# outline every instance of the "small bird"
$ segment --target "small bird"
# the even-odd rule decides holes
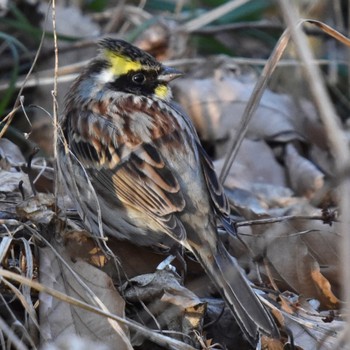
[[[149,54],[122,40],[107,38],[100,40],[100,53],[82,72],[72,85],[66,96],[64,112],[59,120],[65,141],[59,143],[59,164],[69,191],[87,228],[96,235],[103,237],[107,234],[140,246],[168,249],[181,245],[194,255],[222,296],[251,345],[256,344],[260,333],[275,336],[279,333],[274,322],[253,291],[237,262],[227,251],[217,234],[217,224],[221,223],[229,233],[235,234],[229,215],[229,204],[210,159],[202,147],[190,118],[173,102],[169,82],[182,74],[176,69],[163,65]]]

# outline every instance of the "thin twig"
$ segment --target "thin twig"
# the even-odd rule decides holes
[[[245,109],[239,127],[238,127],[234,136],[229,143],[227,155],[226,159],[221,171],[220,177],[220,181],[224,183],[241,144],[248,129],[249,123],[253,115],[256,110],[267,85],[268,80],[271,76],[282,56],[289,41],[290,33],[286,30],[282,35],[276,45],[266,65],[263,70],[259,79],[256,84]]]
[[[255,86],[251,96],[244,111],[240,124],[229,144],[228,149],[228,153],[221,171],[220,178],[221,182],[224,183],[246,133],[247,132],[249,123],[253,115],[257,108],[267,84],[268,80],[271,76],[284,52],[289,41],[290,35],[289,31],[287,29],[280,38],[275,48],[262,72],[260,77]],[[298,30],[301,31],[299,27],[307,22],[320,28],[329,35],[335,38],[342,43],[350,47],[350,40],[346,37],[329,26],[317,20],[306,19],[298,21]],[[314,60],[311,54],[307,65],[303,59],[302,62],[303,66],[307,74],[309,83],[312,83],[310,87],[314,85],[314,74],[309,74],[310,70],[305,67],[314,67],[311,63]],[[343,144],[343,151],[345,145],[344,140],[337,140],[337,136],[334,136],[333,131],[335,131],[334,127],[329,125],[325,127],[330,131],[330,142],[334,142],[334,147],[338,148],[339,144]],[[324,123],[329,123],[329,121],[334,119],[334,123],[340,124],[333,109],[333,114],[331,114]],[[347,163],[343,155],[348,152],[340,152],[341,156],[339,163],[344,167]],[[323,101],[321,97],[319,108],[325,114],[322,106],[327,105],[327,100]],[[320,97],[326,95],[325,91]],[[312,89],[313,95],[316,90]],[[317,91],[321,90],[317,86]],[[340,130],[339,125],[336,130]],[[326,111],[330,111],[328,107]]]
[[[57,72],[57,82],[59,83],[72,82],[78,75],[78,73],[90,60],[85,60],[80,62],[60,67]],[[47,70],[34,73],[31,78],[26,81],[25,88],[35,87],[39,86],[52,85],[54,80],[54,70]],[[166,65],[169,65],[174,67],[200,65],[208,59],[200,58],[187,58],[185,59],[180,59],[162,62]],[[240,57],[230,57],[230,60],[234,63],[238,65],[263,66],[267,65],[267,60],[263,59]],[[341,65],[348,65],[348,62],[344,60],[339,60],[331,62],[329,59],[315,59],[311,63],[322,66],[328,66],[332,64]],[[284,59],[277,62],[277,67],[297,67],[301,66],[301,62],[294,59]],[[21,87],[24,83],[24,79],[20,77],[16,82],[14,87],[17,89]],[[9,85],[5,82],[0,85],[0,92],[5,91]]]
[[[278,23],[273,23],[265,20],[259,22],[255,21],[245,22],[233,23],[218,25],[209,26],[195,30],[191,33],[196,34],[202,34],[200,35],[209,34],[216,34],[229,31],[235,31],[251,29],[257,30],[272,31],[278,31],[282,32],[285,28],[284,26]],[[322,31],[317,29],[309,28],[305,28],[305,33],[309,35],[316,36],[321,36],[323,37],[327,35]]]
[[[251,226],[264,224],[268,224],[287,221],[290,220],[308,220],[325,221],[325,217],[323,216],[316,215],[312,216],[294,215],[289,215],[285,216],[275,217],[263,219],[250,220],[234,222],[236,227]],[[334,222],[338,222],[338,220],[333,220]]]
[[[53,96],[53,112],[54,134],[54,158],[57,159],[57,137],[58,121],[58,117],[57,94],[57,79],[58,73],[57,75],[58,69],[58,45],[57,41],[56,22],[56,0],[52,0],[52,23],[53,27],[54,49],[54,58],[55,56],[54,65],[54,76],[52,96]],[[57,199],[57,190],[55,190],[55,196]]]

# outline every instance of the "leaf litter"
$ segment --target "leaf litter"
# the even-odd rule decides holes
[[[156,268],[165,257],[125,242],[109,242],[114,258],[106,255],[84,230],[75,213],[62,205],[63,201],[52,194],[47,182],[52,182],[53,171],[41,162],[42,156],[36,157],[34,162],[37,179],[35,186],[40,191],[33,197],[31,181],[28,176],[28,165],[22,152],[13,142],[3,138],[0,142],[0,183],[2,234],[0,253],[2,267],[76,298],[93,304],[94,296],[101,301],[109,312],[135,320],[141,325],[154,330],[154,337],[150,343],[150,334],[122,325],[116,330],[107,318],[64,302],[45,292],[36,293],[34,289],[2,278],[1,291],[9,316],[5,318],[8,324],[21,324],[23,345],[44,344],[47,350],[66,343],[82,342],[86,348],[95,346],[106,349],[122,343],[118,349],[146,349],[153,345],[159,333],[174,338],[168,348],[221,348],[221,344],[229,349],[237,348],[248,349],[238,328],[233,332],[233,318],[215,292],[203,272],[190,256],[185,256],[186,264],[176,261],[162,271]],[[280,349],[291,344],[302,349],[336,349],[339,333],[344,327],[340,312],[341,277],[339,273],[341,262],[339,251],[340,239],[337,218],[323,222],[312,218],[322,215],[323,208],[332,210],[339,199],[332,186],[334,161],[322,135],[327,134],[311,101],[302,98],[297,104],[291,95],[266,89],[255,113],[225,184],[241,242],[228,238],[233,254],[237,257],[268,307],[279,322],[282,337],[276,340],[262,337],[262,347],[266,349]],[[230,139],[239,125],[240,119],[256,84],[255,74],[241,72],[231,59],[221,56],[213,56],[193,72],[189,69],[185,78],[174,82],[174,95],[191,117],[201,138],[217,159],[215,168],[220,172]],[[164,37],[177,25],[165,22],[155,24],[160,28],[156,40],[151,40],[150,30],[138,40],[152,51],[158,40],[162,43],[154,53],[166,59],[179,58],[179,51],[184,55],[187,38],[185,34],[177,44],[183,46],[181,50],[166,47]],[[49,137],[41,148],[51,151],[52,147]],[[159,336],[157,347],[164,348],[163,338]],[[277,219],[272,223],[258,223],[262,220]],[[251,221],[248,226],[238,225],[245,220]],[[52,245],[47,245],[41,237],[48,238]],[[40,140],[40,133],[33,132],[34,137]],[[21,310],[15,317],[12,310]]]

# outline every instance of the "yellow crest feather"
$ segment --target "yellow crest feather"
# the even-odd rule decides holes
[[[106,58],[108,59],[112,66],[110,68],[112,72],[115,76],[120,76],[124,74],[126,74],[131,71],[136,71],[141,69],[142,67],[141,63],[137,61],[133,61],[131,60],[127,57],[122,55],[118,55],[112,51],[106,50],[105,53]]]

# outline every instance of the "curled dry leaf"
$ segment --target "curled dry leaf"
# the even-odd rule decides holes
[[[70,296],[86,302],[90,304],[93,302],[86,288],[89,288],[95,295],[95,299],[101,301],[107,308],[109,312],[124,317],[124,301],[114,287],[112,281],[105,273],[90,265],[84,262],[80,261],[73,263],[69,257],[64,253],[64,248],[55,243],[55,248],[63,259],[68,265],[63,264],[61,260],[48,248],[40,248],[40,283],[65,293]],[[130,349],[131,345],[126,342],[128,331],[123,325],[118,325],[114,322],[110,322],[107,318],[57,300],[51,296],[40,292],[40,309],[41,333],[43,341],[54,341],[58,338],[64,338],[77,334],[84,338],[99,342],[102,341],[104,345],[113,350],[118,343],[118,350]],[[76,278],[72,271],[84,282],[83,286]],[[115,330],[118,326],[118,332]]]
[[[234,163],[225,182],[225,185],[230,188],[237,187],[251,191],[254,184],[270,184],[276,186],[286,187],[287,183],[285,177],[285,171],[281,165],[277,161],[270,147],[262,140],[254,140],[245,139],[242,143]],[[219,174],[225,160],[220,160],[215,162],[216,171]]]
[[[19,192],[20,184],[22,181],[22,187],[25,194],[30,193],[30,184],[28,178],[28,176],[22,172],[14,170],[8,171],[4,170],[0,170],[0,192]]]
[[[228,137],[232,131],[237,129],[244,110],[255,86],[255,81],[244,76],[237,76],[236,72],[232,72],[232,62],[226,57],[220,56],[209,58],[202,68],[202,76],[197,72],[196,78],[187,78],[174,81],[174,92],[176,98],[190,115],[202,139],[208,141],[222,140]],[[266,139],[284,142],[288,140],[303,139],[302,135],[295,128],[295,118],[305,111],[300,109],[288,95],[279,94],[266,90],[249,126],[247,137],[253,139]],[[207,76],[207,71],[212,72]],[[207,69],[208,65],[212,69]]]
[[[30,185],[28,177],[25,173],[20,170],[20,167],[25,164],[25,160],[18,146],[14,144],[8,139],[2,138],[0,141],[0,192],[5,193],[20,192],[20,182],[24,194],[26,195],[30,193]]]
[[[0,141],[0,169],[6,170],[8,171],[13,167],[19,167],[25,164],[25,159],[21,151],[18,146],[13,143],[9,140],[5,138],[1,138]]]
[[[336,238],[336,233],[329,235],[327,226],[323,225],[323,230],[310,229],[306,220],[301,220],[296,227],[303,227],[304,231],[300,231],[291,223],[279,223],[264,225],[259,228],[259,234],[254,236],[254,238],[245,238],[256,256],[263,256],[272,277],[276,285],[282,290],[291,290],[310,298],[314,298],[320,301],[322,307],[335,309],[339,307],[339,301],[335,294],[337,290],[337,282],[333,286],[323,273],[325,266],[328,270],[332,265],[334,270],[338,268],[338,260],[332,262],[327,259],[328,265],[324,264],[325,260],[318,260],[318,254],[315,254],[319,248],[321,254],[325,248],[323,244],[327,235],[332,239]],[[315,240],[310,245],[304,237],[312,233],[308,231],[313,231]],[[257,230],[253,225],[252,231],[253,233]]]
[[[16,207],[16,211],[19,216],[26,219],[31,221],[34,223],[49,224],[54,216],[55,215],[54,210],[55,203],[55,199],[53,194],[38,193],[37,195],[26,200],[20,203]]]
[[[226,192],[232,205],[235,210],[246,219],[253,219],[260,215],[268,214],[270,208],[284,208],[295,204],[297,200],[293,197],[294,193],[291,189],[287,187],[286,171],[276,159],[270,147],[262,140],[254,140],[244,139],[239,151],[236,159],[225,181]],[[219,160],[214,162],[217,173],[220,173],[224,160]]]
[[[319,170],[319,168],[310,161],[300,155],[292,143],[288,143],[285,148],[285,157],[284,157],[286,169],[289,176],[291,187],[297,194],[306,196],[307,197],[312,197],[313,194],[324,186],[324,176],[323,172]]]
[[[225,185],[229,199],[235,210],[247,219],[255,218],[255,214],[267,214],[269,208],[278,207],[285,207],[294,203],[293,195],[293,191],[287,187],[285,171],[274,156],[272,151],[265,141],[244,139],[239,151],[236,159],[225,181]],[[215,161],[216,172],[220,173],[224,160]]]
[[[301,239],[308,248],[309,251],[319,264],[321,273],[327,280],[331,284],[332,290],[336,295],[340,295],[341,275],[341,260],[339,252],[339,247],[341,243],[341,238],[338,232],[340,232],[338,223],[335,223],[331,226],[320,222],[297,220],[293,222],[293,229],[297,232],[310,230],[307,234],[300,235]],[[319,284],[322,285],[322,279]]]
[[[236,188],[233,189],[226,189],[226,193],[228,197],[230,204],[234,209],[237,212],[246,219],[254,218],[258,218],[265,217],[267,214],[268,208],[266,204],[262,201],[253,193],[247,190]]]
[[[133,278],[123,285],[122,289],[124,297],[128,302],[135,303],[143,303],[147,305],[147,310],[137,311],[138,317],[142,318],[146,325],[153,326],[154,324],[153,318],[157,319],[157,324],[163,329],[179,332],[184,335],[183,340],[187,342],[192,338],[192,343],[196,345],[197,339],[193,333],[202,334],[203,319],[206,309],[206,303],[202,301],[192,292],[181,285],[180,278],[171,271],[165,270],[158,270],[152,274],[141,275]],[[144,339],[138,338],[137,343],[142,343]]]

